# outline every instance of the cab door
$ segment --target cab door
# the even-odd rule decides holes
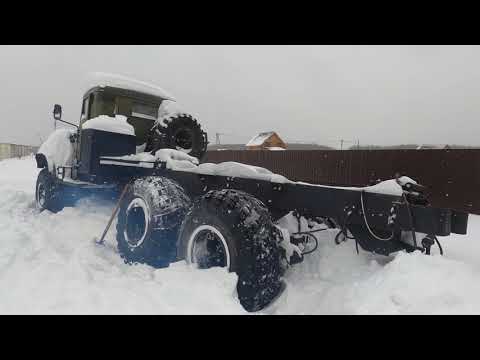
[[[74,165],[72,171],[72,178],[75,179],[78,177],[77,171],[81,163],[81,149],[82,131],[82,127],[85,122],[90,118],[92,105],[94,99],[94,95],[93,93],[83,100],[80,119],[79,124],[78,138],[76,144],[74,156],[75,156],[73,163]]]

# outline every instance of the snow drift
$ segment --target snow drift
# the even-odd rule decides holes
[[[156,269],[143,265],[131,266],[124,264],[117,252],[115,238],[115,223],[107,235],[105,246],[95,245],[93,239],[101,234],[115,205],[111,202],[89,198],[83,200],[74,208],[66,208],[56,215],[47,211],[40,213],[34,208],[34,192],[37,170],[32,156],[21,160],[16,159],[0,161],[0,313],[7,314],[246,314],[237,299],[235,291],[237,276],[220,269],[198,270],[182,261],[174,264],[166,269]],[[480,233],[480,217],[471,215],[468,236],[453,235],[447,238],[440,238],[447,254],[442,258],[434,248],[434,256],[400,253],[390,257],[375,256],[362,251],[357,256],[353,241],[334,245],[335,230],[321,232],[319,250],[306,257],[304,262],[289,269],[285,277],[287,289],[277,301],[259,314],[465,314],[480,314],[480,247],[478,240]],[[287,220],[282,226],[293,226]]]

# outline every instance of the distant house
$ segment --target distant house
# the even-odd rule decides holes
[[[417,150],[430,149],[441,149],[444,147],[440,145],[423,144],[421,144],[416,148]]]
[[[246,145],[246,150],[286,150],[287,146],[285,142],[280,138],[276,132],[271,131],[269,132],[263,132],[257,135],[249,141]]]

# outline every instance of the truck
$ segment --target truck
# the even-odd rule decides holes
[[[53,113],[54,121],[72,125],[75,129],[57,128],[42,145],[35,156],[37,166],[40,170],[36,183],[35,202],[40,211],[60,212],[65,206],[73,206],[84,195],[106,196],[118,201],[102,238],[116,217],[116,239],[119,254],[127,264],[145,264],[158,268],[168,267],[170,263],[183,260],[200,268],[222,267],[238,275],[236,288],[240,304],[247,312],[255,312],[265,308],[281,295],[285,287],[282,277],[286,269],[300,262],[318,247],[317,232],[326,229],[336,230],[336,244],[349,239],[365,251],[385,256],[400,251],[429,253],[436,243],[443,254],[438,237],[467,233],[468,214],[454,209],[431,207],[425,186],[406,176],[401,176],[367,187],[344,187],[296,182],[263,168],[232,162],[213,164],[204,161],[209,139],[195,116],[181,109],[174,98],[158,86],[113,74],[96,74],[84,93],[79,123],[75,124],[62,119],[62,107],[56,103]],[[287,216],[294,217],[299,224],[298,231],[293,232],[278,225]],[[306,231],[300,227],[302,220],[309,225]]]

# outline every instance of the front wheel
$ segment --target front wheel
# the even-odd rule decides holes
[[[55,213],[60,211],[63,209],[62,192],[60,186],[56,184],[54,176],[48,171],[49,170],[45,168],[40,171],[37,178],[35,196],[35,201],[37,208],[41,211],[45,210],[45,209]]]
[[[198,268],[223,267],[238,274],[237,291],[240,303],[247,311],[251,312],[260,310],[269,304],[281,291],[283,285],[280,279],[280,255],[278,246],[279,234],[271,219],[269,212],[261,202],[252,196],[241,191],[229,190],[222,190],[209,192],[195,201],[193,208],[187,215],[182,226],[179,238],[179,253],[187,262],[197,264]]]

